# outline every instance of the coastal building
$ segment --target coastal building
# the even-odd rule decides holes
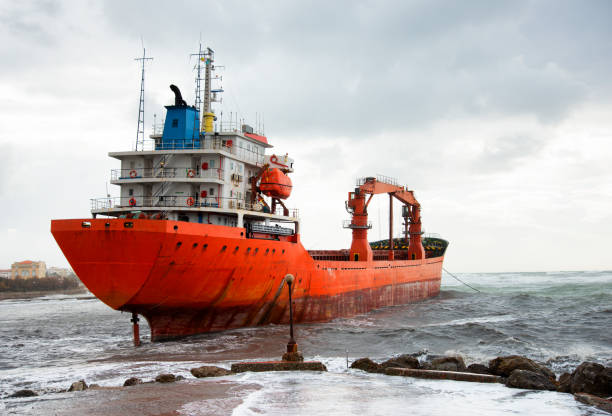
[[[0,278],[10,278],[11,273],[11,269],[0,269]]]
[[[11,279],[20,278],[24,279],[35,278],[44,278],[46,275],[46,266],[45,262],[41,261],[37,261],[25,260],[25,261],[13,263],[11,267]]]
[[[52,266],[52,267],[47,268],[47,273],[46,273],[48,277],[56,276],[63,277],[68,277],[74,274],[73,270],[69,268],[64,268]]]

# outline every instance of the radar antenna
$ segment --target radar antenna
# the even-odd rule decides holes
[[[153,57],[146,57],[146,51],[143,46],[143,57],[134,59],[141,62],[141,80],[140,97],[139,108],[138,121],[137,132],[136,145],[135,147],[136,151],[140,150],[144,150],[144,91],[145,69],[145,62],[149,60],[153,60]]]

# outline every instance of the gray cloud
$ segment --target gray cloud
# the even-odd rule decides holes
[[[190,44],[201,30],[206,41],[219,49],[218,58],[239,81],[226,87],[241,91],[242,107],[253,108],[268,114],[282,115],[273,126],[284,135],[298,130],[313,133],[324,131],[362,136],[370,134],[382,124],[392,129],[417,128],[442,118],[468,115],[533,114],[545,122],[557,122],[603,84],[602,76],[612,68],[611,60],[602,58],[583,64],[576,62],[593,55],[585,53],[594,39],[612,35],[602,16],[611,9],[607,2],[580,4],[569,2],[482,2],[457,3],[416,1],[362,2],[264,2],[253,3],[233,2],[186,2],[182,13],[176,13],[175,7],[163,2],[143,3],[106,2],[104,10],[110,27],[131,37],[144,36],[156,49]],[[317,122],[305,122],[304,113]],[[377,114],[376,118],[367,117],[373,112]],[[601,49],[603,42],[593,49]]]
[[[112,84],[99,79],[80,79],[77,72],[68,80],[40,85],[36,80],[42,64],[49,73],[66,73],[65,67],[77,64],[80,68],[105,70],[130,65],[143,37],[155,59],[148,75],[154,77],[167,69],[184,78],[182,89],[190,92],[192,84],[188,54],[195,50],[200,31],[205,43],[217,49],[218,64],[226,64],[226,102],[230,103],[229,93],[240,98],[240,107],[276,116],[272,125],[279,134],[331,132],[366,137],[383,125],[387,129],[419,129],[441,119],[467,116],[534,115],[546,123],[556,123],[591,96],[607,101],[612,60],[602,39],[612,39],[612,31],[603,16],[611,16],[608,1],[579,4],[572,2],[499,2],[477,1],[457,4],[439,1],[335,2],[278,2],[186,1],[179,8],[165,1],[111,1],[100,4],[100,9],[72,8],[63,3],[45,2],[7,8],[1,16],[8,38],[17,42],[18,48],[7,42],[0,50],[7,58],[0,65],[6,76],[29,77],[32,89],[64,97],[69,93],[77,94],[88,81],[89,94],[107,93]],[[148,98],[157,98],[158,108],[168,91],[149,90]],[[74,58],[70,61],[56,59],[62,48]],[[125,44],[119,51],[107,45],[118,42]],[[96,19],[96,26],[87,25],[87,19]],[[167,86],[172,80],[167,79],[157,84]],[[63,45],[54,41],[61,35]]]
[[[61,7],[57,1],[47,1],[16,2],[9,6],[3,7],[0,11],[0,22],[2,27],[10,34],[18,38],[25,38],[48,47],[56,43],[53,34],[54,25],[50,24],[50,20],[59,16]]]
[[[544,140],[535,139],[526,135],[515,135],[513,136],[505,136],[494,139],[487,142],[481,154],[475,159],[472,169],[476,172],[496,172],[501,171],[505,172],[514,170],[520,167],[525,160],[535,158],[544,146]]]

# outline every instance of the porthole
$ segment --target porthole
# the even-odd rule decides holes
[[[182,244],[182,242],[177,242],[176,247],[176,248],[180,248]]]
[[[195,249],[198,245],[198,243],[193,243],[192,248]]]
[[[225,245],[224,245],[221,250],[222,252],[226,250],[227,246]]]

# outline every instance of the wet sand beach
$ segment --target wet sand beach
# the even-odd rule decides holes
[[[199,414],[222,415],[231,414],[232,410],[242,402],[242,397],[258,389],[256,384],[239,384],[224,380],[190,380],[189,382],[161,383],[149,383],[129,387],[111,388],[95,388],[80,392],[60,393],[50,394],[37,398],[23,399],[7,405],[6,412],[10,414],[31,415],[101,416],[148,415],[173,415],[190,414],[189,408],[196,408],[204,412]]]

